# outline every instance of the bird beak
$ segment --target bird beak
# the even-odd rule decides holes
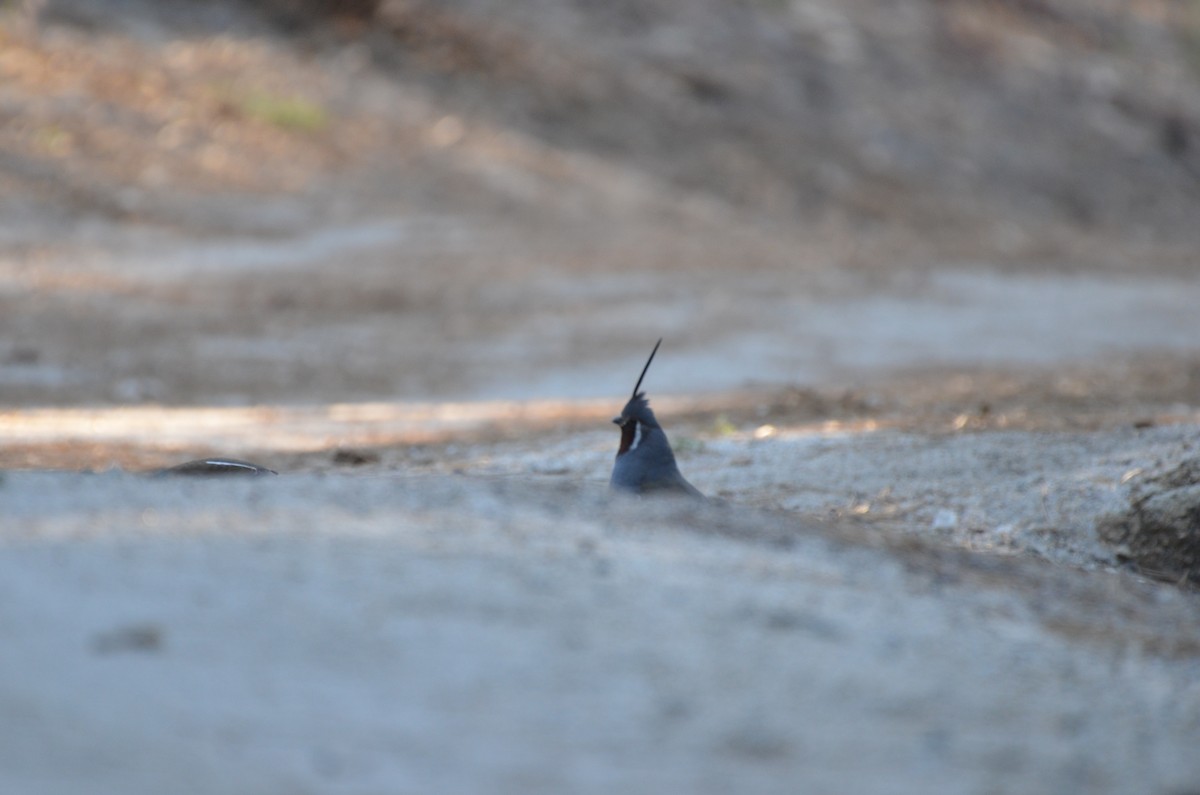
[[[621,425],[622,423],[622,417],[618,416],[613,418],[612,421],[614,424]]]

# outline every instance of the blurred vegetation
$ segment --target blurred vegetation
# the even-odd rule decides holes
[[[737,427],[732,423],[727,415],[723,413],[714,418],[711,430],[712,434],[719,437],[734,435],[737,431]]]
[[[304,132],[316,132],[326,127],[329,122],[329,116],[324,107],[304,97],[279,95],[263,90],[256,90],[234,95],[230,101],[240,114],[247,118],[262,122],[287,131]]]

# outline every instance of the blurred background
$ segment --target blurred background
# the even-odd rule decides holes
[[[4,4],[0,24],[0,404],[10,408],[147,404],[228,406],[383,401],[624,398],[655,338],[667,337],[647,384],[652,396],[762,389],[856,388],[900,376],[925,389],[952,376],[1039,372],[1077,398],[1132,383],[1169,403],[1200,388],[1197,267],[1200,235],[1200,3],[1193,0],[617,0],[601,3],[560,0],[29,0]]]

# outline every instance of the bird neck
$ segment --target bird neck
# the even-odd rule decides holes
[[[637,449],[643,440],[645,435],[645,431],[641,422],[637,420],[632,420],[621,427],[621,439],[618,451],[619,456]]]

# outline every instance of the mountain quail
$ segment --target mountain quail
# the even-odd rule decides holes
[[[210,458],[190,461],[161,470],[159,474],[172,475],[208,476],[249,475],[253,476],[276,475],[275,471],[262,466],[245,461],[229,458]]]
[[[660,339],[650,355],[629,400],[618,417],[612,420],[621,428],[621,439],[610,482],[610,489],[637,494],[661,493],[685,495],[704,500],[704,495],[687,481],[680,473],[672,450],[666,435],[656,419],[643,392],[638,391],[646,373],[662,340]]]

